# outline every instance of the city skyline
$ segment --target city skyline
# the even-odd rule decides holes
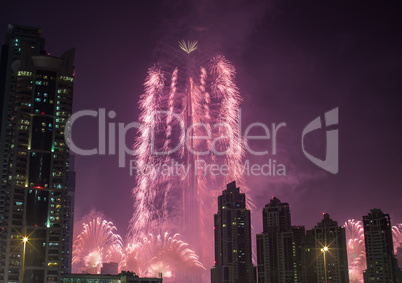
[[[2,10],[0,38],[4,38],[7,24],[13,22],[43,28],[49,50],[56,55],[63,53],[65,45],[78,47],[76,60],[80,75],[76,82],[78,91],[73,110],[106,108],[117,112],[117,116],[113,121],[126,123],[137,120],[139,113],[136,108],[147,68],[154,60],[152,51],[158,48],[157,43],[165,38],[173,44],[182,39],[193,37],[201,42],[211,35],[220,35],[225,53],[238,69],[237,81],[244,101],[241,106],[246,122],[260,121],[267,123],[287,121],[289,128],[280,146],[281,156],[288,167],[288,178],[247,178],[248,186],[256,188],[252,193],[254,199],[275,195],[301,211],[304,204],[309,204],[305,224],[307,228],[314,225],[311,216],[319,212],[327,211],[341,222],[357,217],[373,207],[389,207],[389,213],[396,223],[402,222],[399,200],[393,196],[400,190],[400,159],[402,154],[399,146],[401,138],[398,129],[401,114],[397,109],[397,93],[401,90],[394,74],[398,73],[398,66],[387,62],[402,60],[394,51],[400,43],[398,37],[392,36],[396,31],[394,12],[382,6],[383,13],[375,17],[377,10],[371,5],[363,6],[359,13],[357,4],[351,7],[365,25],[356,25],[354,14],[345,14],[342,25],[336,18],[346,12],[341,3],[332,7],[331,22],[324,17],[326,6],[282,6],[277,4],[272,9],[256,1],[256,7],[250,7],[244,21],[255,16],[256,20],[246,25],[237,36],[231,37],[232,27],[218,25],[219,29],[213,31],[209,28],[202,32],[186,24],[190,15],[182,12],[184,8],[176,10],[178,22],[172,22],[172,17],[143,3],[144,7],[132,11],[152,16],[128,17],[129,10],[114,5],[116,18],[108,17],[106,21],[100,21],[101,15],[108,15],[107,5],[98,7],[92,21],[83,20],[78,16],[71,26],[55,20],[50,23],[43,17],[27,17],[34,10],[54,17],[51,6],[27,4],[20,7],[10,5],[8,9]],[[115,222],[120,231],[126,231],[129,217],[123,208],[131,205],[130,192],[134,185],[134,179],[127,170],[118,168],[116,156],[77,157],[76,168],[78,173],[77,188],[76,217],[84,216],[92,209],[101,211]],[[297,136],[306,124],[315,117],[336,106],[340,106],[340,169],[336,177],[325,173],[301,155],[300,142]],[[216,16],[225,14],[225,23],[234,17],[242,15],[241,2],[224,13],[221,6],[215,8],[202,6],[199,11],[190,4],[189,10],[197,16],[192,20],[201,24],[204,12],[210,11],[213,15],[205,17],[206,27],[217,25]],[[95,133],[96,121],[88,119],[77,127],[77,133],[82,133],[79,144],[89,148],[98,143]],[[107,34],[121,45],[112,48],[107,39],[101,47],[97,44],[109,27],[93,28],[97,21],[107,23],[114,31]],[[169,33],[153,20],[159,15],[171,24]],[[119,47],[122,51],[103,57],[102,68],[94,68],[102,55]],[[80,10],[74,3],[66,8],[70,14],[76,14],[89,7],[85,4]],[[384,126],[378,129],[380,138],[374,138],[371,123],[375,122]],[[317,34],[328,51],[316,46],[312,37]],[[311,206],[318,194],[325,196],[325,201]],[[365,87],[358,70],[371,82],[371,87]],[[344,211],[337,211],[336,204],[341,201],[346,202]],[[312,31],[301,29],[297,38],[295,22]],[[104,192],[105,198],[92,198],[98,190]],[[116,209],[109,205],[108,201],[125,204]],[[378,73],[359,66],[371,64]],[[380,25],[388,32],[382,33],[373,27]],[[305,66],[310,61],[314,62],[306,74]],[[128,146],[134,142],[133,135],[127,138]],[[135,30],[136,36],[127,36],[130,30]],[[311,16],[311,25],[302,14]],[[265,204],[256,201],[255,206],[260,208]],[[302,222],[302,218],[296,216],[295,223]],[[369,38],[378,39],[367,45]],[[106,82],[101,88],[96,81]],[[290,57],[293,63],[285,60],[285,55]],[[265,46],[269,52],[260,53]],[[347,81],[341,84],[337,83],[342,78]],[[348,75],[340,73],[343,67]],[[122,70],[118,76],[113,70]],[[288,27],[283,24],[292,19]],[[298,8],[305,13],[295,13]],[[264,80],[270,79],[270,84],[265,84]],[[293,84],[283,84],[288,79]],[[291,103],[292,96],[298,103]],[[377,197],[381,188],[382,198]],[[12,13],[16,9],[20,9],[20,13]],[[386,20],[387,12],[392,20]],[[124,28],[127,32],[115,32]],[[360,206],[355,204],[360,197]],[[298,49],[303,52],[296,56]],[[374,117],[370,121],[364,117]],[[96,176],[104,176],[100,181]],[[355,28],[347,29],[348,24]],[[360,107],[363,111],[354,111]],[[264,143],[256,146],[265,147]],[[141,19],[145,24],[139,25]]]
[[[279,5],[267,6],[256,1],[254,6],[244,10],[249,12],[242,21],[242,2],[235,5],[225,12],[222,6],[212,7],[187,5],[190,12],[184,14],[185,6],[166,14],[152,4],[140,3],[146,6],[98,6],[90,18],[80,16],[92,7],[90,3],[80,6],[74,2],[66,6],[66,14],[53,13],[52,5],[28,3],[24,5],[10,3],[2,10],[0,38],[4,38],[8,22],[43,28],[48,48],[53,54],[60,55],[68,45],[77,47],[76,63],[79,71],[73,110],[106,108],[117,112],[116,122],[136,121],[139,114],[136,107],[148,66],[154,61],[152,52],[157,46],[157,42],[166,38],[173,43],[188,38],[190,33],[201,42],[208,34],[220,35],[225,54],[235,65],[238,71],[237,81],[243,97],[249,103],[242,103],[241,107],[247,121],[259,120],[266,123],[288,121],[288,126],[298,133],[314,117],[336,106],[340,106],[340,171],[335,177],[323,172],[300,154],[300,142],[290,130],[282,147],[283,159],[291,162],[287,182],[277,178],[258,178],[246,181],[254,188],[253,198],[258,200],[265,195],[286,199],[291,206],[301,211],[305,203],[310,209],[306,211],[306,228],[314,226],[311,216],[327,210],[342,223],[351,218],[357,218],[373,207],[389,207],[389,213],[396,223],[402,222],[400,200],[394,196],[400,188],[401,177],[400,121],[401,115],[397,108],[400,88],[395,76],[400,71],[399,66],[389,62],[400,62],[400,55],[396,51],[400,45],[399,36],[395,36],[399,22],[395,16],[397,10],[382,6],[379,15],[373,5],[356,3],[348,11],[342,3],[334,5],[328,13],[326,4],[316,5]],[[112,219],[120,231],[126,231],[130,214],[122,208],[131,206],[131,190],[134,185],[134,179],[127,170],[117,168],[117,158],[112,156],[76,157],[77,187],[76,217],[84,216],[92,209],[97,209]],[[82,136],[79,144],[90,148],[97,143],[95,132],[87,127],[96,127],[96,121],[87,119],[77,130]],[[220,14],[225,24],[233,18],[240,19],[237,23],[248,23],[235,34],[236,25],[218,25],[216,19]],[[313,206],[315,195],[325,196],[325,201]],[[190,19],[202,27],[202,18],[207,29],[196,28],[188,23]],[[377,129],[375,136],[371,126],[374,122],[384,126]],[[344,210],[338,211],[335,205],[341,201],[345,203]],[[75,21],[66,26],[68,15],[75,15]],[[100,189],[106,198],[93,198]],[[322,48],[314,40],[314,34],[321,38]],[[122,204],[118,208],[108,205],[109,201]],[[128,145],[133,143],[134,135],[126,139]],[[94,68],[101,57],[102,68]],[[302,222],[303,218],[295,216],[295,223]],[[113,40],[104,40],[106,32]],[[161,19],[170,24],[160,26]],[[116,47],[122,51],[110,54]],[[265,203],[255,202],[260,209]],[[97,81],[106,82],[101,88]],[[34,17],[33,10],[42,17]],[[95,28],[97,22],[102,23],[99,28]],[[118,42],[119,47],[111,43]],[[121,70],[118,75],[114,70]]]

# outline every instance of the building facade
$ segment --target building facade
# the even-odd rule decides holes
[[[283,203],[275,197],[273,197],[263,210],[263,234],[257,234],[257,253],[258,275],[258,282],[270,283],[289,282],[297,282],[297,276],[295,263],[296,249],[291,223],[291,215],[288,203]]]
[[[67,274],[72,272],[72,262],[73,240],[74,214],[75,200],[75,184],[76,178],[75,165],[75,156],[70,154],[69,164],[69,168],[67,182],[66,202],[64,227],[65,228],[64,237],[64,256],[63,273]]]
[[[22,45],[27,44],[35,47],[30,51],[34,54],[39,55],[45,55],[44,44],[44,39],[40,37],[41,29],[9,25],[4,44],[2,46],[0,62],[0,115],[1,119],[0,126],[0,172],[1,176],[0,189],[0,240],[5,236],[1,233],[4,232],[5,211],[7,192],[9,167],[8,166],[8,159],[11,141],[11,118],[15,87],[17,78],[12,69],[12,63],[21,60],[22,52]],[[3,261],[5,249],[3,242],[0,245],[0,281],[4,274],[4,261]]]
[[[305,239],[302,246],[302,269],[303,271],[301,275],[302,282],[310,283],[319,282],[329,282],[348,283],[349,281],[347,253],[347,249],[345,231],[344,227],[338,226],[337,222],[332,220],[328,213],[323,213],[323,220],[316,225],[312,230],[307,231]]]
[[[382,210],[378,209],[372,209],[369,214],[363,217],[363,221],[365,240],[366,253],[367,269],[364,274],[364,282],[378,282],[384,283],[397,282],[398,272],[397,262],[394,253],[392,232],[392,228],[389,214],[384,214]]]
[[[244,193],[240,193],[240,189],[236,187],[236,183],[233,182],[227,185],[227,189],[223,193],[218,199],[218,213],[214,215],[215,243],[215,265],[211,271],[212,283],[256,283],[255,268],[252,263],[251,236],[251,226],[250,211],[246,207],[246,198]]]
[[[293,248],[293,254],[295,273],[294,282],[302,282],[302,278],[301,277],[303,272],[302,259],[302,246],[305,235],[306,234],[304,226],[292,226]]]
[[[101,269],[101,274],[108,275],[117,275],[118,273],[118,262],[110,262],[108,263],[103,263],[103,265]]]
[[[123,272],[117,275],[83,274],[67,274],[63,275],[60,282],[67,283],[161,283],[163,279],[161,278],[141,278],[134,273],[128,272]]]
[[[1,135],[2,161],[1,214],[1,261],[0,282],[47,282],[59,282],[63,271],[65,240],[67,231],[65,221],[69,163],[69,152],[64,137],[66,120],[71,116],[74,74],[74,49],[70,49],[60,57],[48,56],[44,50],[44,40],[40,37],[41,29],[13,25],[9,25],[6,41],[2,49],[1,74],[3,83],[1,91],[3,107]]]

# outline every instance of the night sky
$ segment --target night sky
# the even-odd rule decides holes
[[[257,159],[253,156],[245,156],[252,161],[265,162],[270,158],[286,165],[287,177],[246,177],[256,209],[252,216],[255,232],[261,232],[261,210],[273,195],[290,204],[293,225],[305,225],[309,229],[322,219],[322,212],[327,212],[341,224],[352,218],[360,220],[370,209],[379,208],[390,214],[393,225],[402,222],[402,27],[401,8],[391,1],[374,2],[364,1],[182,1],[126,1],[122,2],[78,1],[2,1],[0,12],[0,38],[3,42],[8,23],[41,27],[46,41],[45,49],[53,55],[58,56],[71,47],[76,47],[75,67],[74,111],[104,108],[115,111],[117,115],[113,122],[129,123],[138,120],[139,111],[137,105],[147,70],[156,60],[160,48],[165,44],[174,45],[180,39],[198,39],[200,43],[217,46],[237,68],[237,82],[244,100],[241,105],[243,126],[258,121],[266,124],[286,122],[287,126],[280,130],[278,138],[278,154]],[[117,156],[76,156],[76,220],[92,210],[101,212],[116,225],[120,234],[125,235],[132,212],[131,190],[136,183],[128,168],[118,168]],[[301,134],[305,126],[316,117],[339,106],[339,174],[333,175],[319,168],[304,156],[301,147]],[[91,148],[97,145],[97,123],[95,119],[83,119],[73,128],[73,139],[82,147]],[[325,131],[319,131],[308,137],[307,148],[311,153],[324,158]],[[262,150],[271,148],[268,141],[253,142],[253,148]],[[135,133],[131,132],[127,139],[127,145],[133,145]]]

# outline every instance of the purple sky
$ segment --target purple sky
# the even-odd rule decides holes
[[[0,13],[0,39],[4,39],[8,23],[43,27],[47,51],[57,56],[71,47],[76,47],[76,74],[74,96],[74,110],[103,108],[116,111],[117,117],[112,121],[127,123],[138,120],[137,102],[142,92],[147,69],[155,62],[160,41],[173,44],[178,40],[190,38],[220,43],[223,54],[237,67],[237,82],[244,100],[242,107],[244,126],[257,121],[267,124],[284,122],[288,125],[279,133],[277,155],[265,157],[284,164],[287,169],[287,177],[248,177],[247,181],[257,209],[252,218],[257,233],[261,230],[261,209],[273,195],[290,204],[293,213],[292,223],[310,228],[320,220],[324,211],[341,224],[351,218],[360,219],[372,208],[381,208],[390,215],[394,224],[402,222],[402,78],[402,38],[401,9],[391,4],[348,1],[279,1],[218,1],[182,1],[126,1],[118,3],[93,1],[69,1],[59,5],[52,1],[31,2],[9,1],[3,3]],[[93,209],[100,211],[116,224],[120,234],[124,235],[132,214],[131,190],[135,183],[127,168],[118,168],[116,156],[101,156],[83,157],[77,156],[76,217],[80,217]],[[316,117],[339,106],[340,156],[339,172],[336,176],[326,172],[314,165],[302,153],[300,136],[304,127]],[[73,134],[81,147],[94,147],[97,142],[97,125],[95,120],[88,119],[76,124]],[[307,150],[324,158],[325,132],[317,132],[309,137]],[[269,149],[269,143],[254,142],[255,148]],[[134,132],[127,139],[127,144],[133,144]]]

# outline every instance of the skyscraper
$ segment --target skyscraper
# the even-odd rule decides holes
[[[273,197],[263,210],[263,233],[257,235],[257,251],[258,273],[258,282],[274,283],[279,282],[294,282],[296,274],[296,269],[294,263],[294,252],[295,248],[291,224],[291,219],[289,205],[288,203],[283,203],[275,197]]]
[[[71,273],[72,263],[73,239],[74,215],[75,194],[75,190],[76,172],[74,171],[75,157],[74,155],[71,155],[69,161],[69,168],[67,186],[66,200],[65,219],[64,225],[65,225],[64,235],[65,243],[63,251],[64,251],[64,260],[63,269],[64,273]]]
[[[11,118],[16,80],[17,76],[13,73],[12,66],[13,62],[21,60],[22,46],[24,44],[30,45],[32,54],[39,55],[44,55],[44,39],[40,37],[42,30],[37,28],[25,27],[14,25],[9,25],[4,44],[2,46],[0,65],[0,115],[1,119],[0,128],[0,172],[1,176],[0,191],[0,229],[4,229],[4,215],[6,191],[9,170],[8,165],[8,157],[10,149],[11,139]],[[2,252],[0,248],[0,257]]]
[[[64,262],[66,197],[69,162],[69,152],[64,140],[65,122],[71,116],[74,73],[74,49],[70,49],[60,57],[48,56],[44,50],[44,39],[40,37],[42,29],[13,25],[9,25],[6,41],[2,48],[1,63],[1,100],[3,104],[0,145],[2,155],[2,183],[0,199],[1,207],[1,261],[0,282],[40,282],[59,282]]]
[[[369,214],[363,217],[363,221],[365,240],[366,253],[367,269],[364,274],[364,282],[397,282],[397,263],[394,254],[392,232],[392,228],[389,214],[384,214],[382,210],[378,209],[372,209]]]
[[[227,188],[218,199],[218,213],[214,215],[215,243],[215,265],[211,271],[212,283],[256,283],[255,268],[252,263],[251,236],[251,230],[250,211],[246,207],[246,198],[244,193],[240,193],[240,189],[236,187],[236,182],[227,184]]]
[[[310,283],[317,282],[328,282],[349,283],[346,241],[345,230],[343,227],[339,226],[337,222],[332,220],[328,214],[324,212],[323,216],[323,220],[316,225],[312,230],[307,231],[306,237],[303,244],[302,255],[302,282]]]
[[[303,272],[302,259],[302,244],[306,234],[304,226],[292,226],[293,248],[293,254],[295,273],[294,282],[302,282],[302,278],[301,277]]]

